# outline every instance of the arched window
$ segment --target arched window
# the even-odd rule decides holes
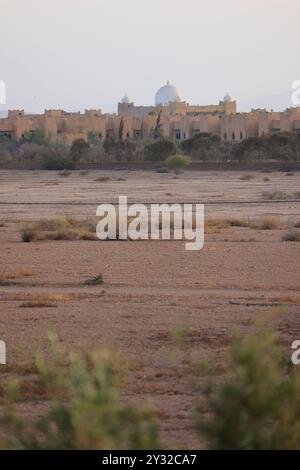
[[[244,133],[240,132],[240,140],[243,140],[243,134]]]
[[[225,131],[224,136],[224,140],[227,140],[227,133]]]
[[[233,131],[232,136],[232,140],[235,140],[235,133]]]

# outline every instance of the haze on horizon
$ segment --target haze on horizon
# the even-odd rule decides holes
[[[228,91],[237,102],[239,111],[246,111],[258,106],[282,110],[291,104],[291,83],[300,78],[299,62],[300,32],[299,24],[300,10],[299,0],[226,0],[150,0],[109,0],[0,0],[1,23],[0,32],[1,61],[0,68],[0,79],[5,81],[7,89],[7,104],[0,109],[24,109],[28,112],[41,112],[45,109],[60,108],[70,111],[99,108],[106,112],[115,112],[118,102],[125,93],[137,104],[153,105],[155,91],[168,80],[180,89],[186,101],[193,104],[217,103]]]

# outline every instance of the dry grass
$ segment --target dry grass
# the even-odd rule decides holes
[[[273,217],[264,217],[251,221],[238,218],[230,217],[226,217],[228,218],[210,219],[205,222],[206,233],[217,233],[221,229],[226,229],[234,227],[241,227],[253,229],[258,230],[275,230],[283,228],[284,224],[279,220]],[[243,239],[239,241],[244,241]]]
[[[30,242],[36,240],[96,240],[96,223],[90,220],[77,220],[71,217],[62,217],[64,218],[50,219],[42,219],[34,223],[28,224],[22,229],[21,235],[23,242]]]
[[[300,198],[300,192],[291,193],[287,193],[280,191],[274,191],[272,192],[265,192],[262,194],[262,198],[265,200],[299,200]]]
[[[96,233],[96,226],[98,221],[86,219],[87,220],[79,220],[69,217],[62,217],[64,218],[50,219],[42,219],[36,222],[26,225],[21,232],[21,237],[24,242],[30,242],[36,240],[62,240],[66,241],[79,240],[98,240]],[[119,239],[119,215],[116,208],[116,239]],[[228,226],[239,226],[240,222],[236,219],[228,219]],[[170,231],[174,231],[174,217],[171,212],[170,219]],[[191,225],[194,230],[196,227],[196,218],[193,216]],[[160,219],[158,223],[158,229],[162,230],[162,217],[160,214]],[[149,238],[151,231],[151,223],[149,217],[148,230]],[[136,218],[134,217],[127,217],[128,225]],[[183,227],[183,220],[182,222],[182,229]]]
[[[0,273],[0,281],[11,280],[15,280],[24,277],[33,277],[37,274],[35,272],[28,270],[22,270],[18,271],[4,273]]]
[[[19,301],[27,303],[30,302],[35,303],[39,303],[46,304],[44,303],[63,302],[68,302],[77,301],[81,299],[74,294],[41,294],[19,293],[6,293],[2,298],[3,300],[10,301]]]
[[[107,176],[102,176],[98,177],[93,181],[98,182],[106,182],[111,181],[111,178]]]
[[[205,225],[208,229],[212,228],[216,228],[221,229],[221,228],[240,227],[247,227],[249,223],[245,221],[245,220],[233,217],[228,217],[226,218],[212,219],[208,219],[205,224]]]
[[[250,227],[257,230],[272,230],[279,229],[281,226],[280,222],[274,218],[268,217],[266,217],[250,223]]]
[[[26,225],[21,232],[22,241],[45,240],[61,240],[65,241],[80,240],[89,240],[93,241],[98,240],[96,233],[97,219],[92,219],[79,220],[69,217],[65,217],[54,219],[42,219],[36,222]],[[224,217],[216,219],[209,219],[205,221],[205,233],[218,233],[219,230],[236,227],[247,228],[252,228],[258,230],[274,230],[282,227],[282,224],[276,219],[269,217],[259,219],[253,222],[249,222],[249,219],[244,219],[236,217]],[[119,215],[116,208],[116,240],[119,240]],[[170,232],[173,233],[175,224],[174,215],[172,212],[170,215]],[[191,228],[195,230],[196,226],[196,217],[193,216],[191,222]],[[162,228],[162,214],[161,213],[157,228],[160,232]],[[148,228],[149,239],[151,232],[151,222],[149,217]],[[128,217],[128,225],[136,218]],[[182,229],[184,227],[182,220]]]
[[[20,362],[19,360],[3,365],[1,365],[0,372],[0,373],[5,374],[15,374],[20,376],[27,375],[35,374],[37,370],[36,367],[35,361],[31,361],[26,363],[24,362]]]
[[[244,175],[239,178],[239,179],[243,181],[249,181],[255,178],[254,177],[253,175]]]
[[[272,302],[289,303],[291,303],[300,304],[300,296],[276,296],[278,297],[273,297],[269,300]]]
[[[87,285],[102,285],[104,281],[103,278],[102,274],[99,274],[99,275],[92,277],[86,280],[85,283]]]
[[[57,305],[53,303],[41,302],[24,302],[18,307],[23,308],[46,308],[57,307]]]
[[[61,177],[67,177],[71,175],[71,171],[65,169],[65,170],[62,171],[57,174]]]
[[[300,233],[295,231],[296,232],[289,232],[285,233],[283,237],[282,236],[282,241],[289,242],[299,242],[300,240]]]

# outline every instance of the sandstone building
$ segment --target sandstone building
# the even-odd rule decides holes
[[[283,112],[269,112],[265,110],[253,110],[247,113],[238,113],[236,109],[236,102],[227,94],[217,105],[191,105],[185,102],[177,88],[168,82],[156,92],[154,106],[137,106],[130,100],[126,94],[118,105],[118,114],[102,114],[101,110],[87,110],[83,113],[71,113],[60,110],[45,110],[44,114],[25,114],[23,110],[8,111],[8,117],[0,120],[0,138],[6,138],[16,142],[28,135],[33,135],[41,131],[54,143],[58,141],[70,145],[76,138],[82,138],[87,141],[90,136],[95,136],[102,141],[107,137],[119,138],[120,121],[123,120],[123,139],[144,140],[150,139],[160,114],[161,133],[167,138],[179,141],[189,138],[201,132],[209,132],[215,134],[225,141],[234,141],[238,142],[246,138],[283,131],[294,132],[300,134],[300,107],[289,109]]]

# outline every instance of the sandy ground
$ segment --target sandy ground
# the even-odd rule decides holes
[[[246,333],[256,319],[268,312],[277,319],[280,338],[288,352],[291,342],[300,337],[299,242],[282,242],[282,236],[300,217],[300,202],[261,203],[263,192],[282,191],[291,195],[299,190],[300,174],[286,177],[284,173],[264,174],[257,172],[250,181],[239,180],[243,174],[233,172],[206,173],[188,172],[175,179],[173,175],[141,172],[89,172],[85,177],[76,172],[66,178],[59,177],[56,172],[31,172],[1,171],[0,176],[0,243],[1,259],[0,274],[30,270],[34,276],[17,278],[15,285],[0,287],[0,338],[7,342],[8,362],[14,364],[28,359],[38,351],[48,351],[47,330],[56,330],[68,349],[97,349],[105,345],[118,352],[129,371],[121,392],[125,399],[137,404],[150,402],[158,412],[163,442],[172,447],[198,448],[205,446],[194,430],[192,412],[206,377],[196,373],[199,363],[207,360],[213,365],[216,382],[221,382],[228,371],[228,350],[235,331]],[[22,221],[66,215],[81,217],[93,217],[97,205],[104,202],[116,203],[119,194],[127,195],[131,202],[205,202],[207,219],[232,215],[249,220],[271,216],[284,223],[286,227],[268,231],[237,227],[217,230],[206,235],[204,248],[198,252],[186,252],[182,241],[99,242],[87,241],[47,241],[21,243],[20,230]],[[68,300],[58,297],[54,308],[19,308],[22,303],[51,295],[73,294]],[[42,413],[47,405],[40,397],[27,396],[22,404],[23,413]],[[88,277],[103,273],[105,283],[101,286],[87,286],[83,283]],[[96,178],[105,175],[112,179],[106,182],[95,182]],[[186,340],[183,345],[176,339],[184,333]],[[267,176],[271,181],[262,181]]]

